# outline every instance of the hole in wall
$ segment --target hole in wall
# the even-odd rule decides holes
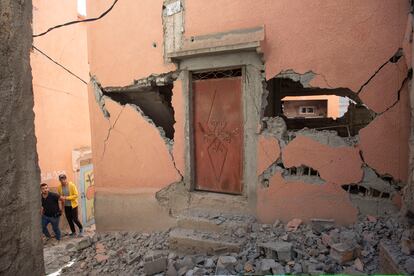
[[[350,194],[359,195],[359,196],[375,198],[382,198],[389,199],[391,198],[391,194],[386,192],[382,192],[376,189],[369,187],[371,188],[365,188],[365,187],[361,185],[354,184],[352,185],[342,185],[342,188]]]
[[[334,130],[342,137],[348,137],[357,135],[359,131],[370,123],[376,115],[366,107],[355,93],[346,88],[336,88],[332,89],[320,88],[304,88],[300,81],[295,81],[289,78],[277,78],[269,79],[267,86],[269,93],[267,97],[267,105],[264,111],[264,117],[280,117],[284,118],[288,130],[299,130],[305,128],[321,130]]]
[[[151,119],[157,127],[161,127],[164,131],[167,138],[172,139],[174,138],[174,126],[175,122],[174,115],[174,110],[172,104],[172,94],[173,84],[171,83],[160,86],[152,86],[138,89],[124,89],[126,90],[119,89],[115,92],[103,92],[104,95],[109,97],[122,105],[129,104],[133,104],[139,107],[145,115]]]

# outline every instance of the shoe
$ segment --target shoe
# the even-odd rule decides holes
[[[74,233],[69,234],[69,237],[75,237],[76,236],[76,232],[72,232]]]

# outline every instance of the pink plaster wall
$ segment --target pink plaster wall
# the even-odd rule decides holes
[[[106,100],[106,107],[110,114],[109,121],[104,118],[97,104],[91,101],[91,111],[94,115],[91,119],[94,136],[93,151],[93,156],[95,167],[95,182],[99,188],[114,188],[114,190],[129,188],[155,188],[160,189],[168,185],[181,179],[177,171],[174,167],[171,156],[164,141],[161,137],[158,129],[152,125],[137,112],[133,106],[129,105],[122,106],[108,98]]]
[[[257,215],[259,220],[264,223],[273,224],[276,219],[280,219],[285,222],[295,218],[301,219],[306,222],[313,218],[335,219],[335,223],[347,225],[355,221],[357,214],[357,209],[353,207],[349,200],[349,196],[339,185],[328,183],[321,185],[298,182],[286,182],[278,171],[270,180],[269,189],[259,186],[257,197]]]
[[[398,100],[398,92],[402,86],[402,84],[407,75],[408,70],[406,62],[404,57],[399,59],[398,63],[393,63],[389,62],[376,74],[366,86],[364,86],[359,95],[360,99],[372,110],[377,113],[381,113],[385,111],[393,104]]]
[[[260,175],[271,165],[280,157],[280,151],[279,142],[275,137],[269,136],[260,135],[258,139],[257,154],[257,175]]]
[[[321,75],[316,78],[311,84],[316,86],[333,87],[347,87],[356,92],[362,84],[366,82],[379,66],[389,59],[402,45],[408,16],[409,4],[407,0],[367,0],[363,1],[355,0],[334,1],[326,0],[314,0],[310,1],[296,0],[211,0],[207,1],[186,1],[186,8],[185,33],[186,37],[265,25],[265,39],[264,48],[266,63],[266,77],[271,78],[284,70],[291,69],[300,73],[304,73],[310,70]]]
[[[342,146],[338,147],[334,147],[322,144],[308,137],[300,135],[294,139],[283,149],[282,158],[285,167],[297,167],[304,165],[316,169],[319,173],[321,178],[330,183],[343,185],[344,184],[357,183],[361,181],[363,176],[362,163],[359,153],[359,149],[355,147],[348,147]]]
[[[161,15],[163,2],[162,0],[123,0],[118,2],[111,12],[101,20],[88,24],[88,41],[90,70],[92,75],[96,75],[103,86],[122,86],[131,84],[134,79],[146,77],[153,73],[160,73],[174,70],[175,66],[171,64],[164,64],[163,55],[163,28]],[[88,5],[88,17],[93,17],[99,15],[104,11],[108,9],[114,0],[100,0],[98,1],[87,1]],[[157,47],[153,48],[153,43],[156,43]]]
[[[34,107],[35,117],[35,131],[37,139],[37,149],[42,177],[42,181],[52,186],[57,186],[58,182],[57,178],[59,173],[64,172],[73,180],[75,176],[72,169],[72,150],[81,147],[90,147],[91,143],[88,103],[87,85],[71,75],[39,53],[35,49],[31,54],[31,62],[33,77]],[[86,28],[84,24],[78,24],[68,27],[54,30],[44,36],[33,39],[33,44],[48,55],[85,80],[89,79],[88,73]],[[33,33],[40,33],[53,26],[67,21],[78,20],[76,1],[70,0],[53,1],[41,0],[33,0]]]
[[[399,102],[383,114],[378,117],[366,127],[359,132],[360,136],[360,148],[363,153],[364,161],[380,174],[384,175],[388,174],[396,179],[407,183],[408,177],[408,170],[409,148],[408,142],[410,131],[410,106],[407,83],[401,91]]]

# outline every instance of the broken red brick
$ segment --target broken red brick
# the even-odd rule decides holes
[[[301,224],[302,222],[302,220],[300,219],[294,218],[296,219],[293,219],[287,223],[286,228],[287,231],[296,231]]]
[[[244,271],[250,273],[248,272],[253,272],[254,270],[253,265],[249,262],[247,262],[244,266]]]
[[[95,246],[96,248],[96,252],[99,254],[104,254],[106,252],[105,248],[103,244],[98,242],[98,244],[97,242]]]

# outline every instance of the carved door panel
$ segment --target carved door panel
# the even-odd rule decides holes
[[[195,174],[195,183],[196,189],[201,190],[235,194],[241,194],[242,190],[243,152],[243,125],[241,89],[241,77],[228,78],[197,80],[193,82],[194,102],[194,140]]]

